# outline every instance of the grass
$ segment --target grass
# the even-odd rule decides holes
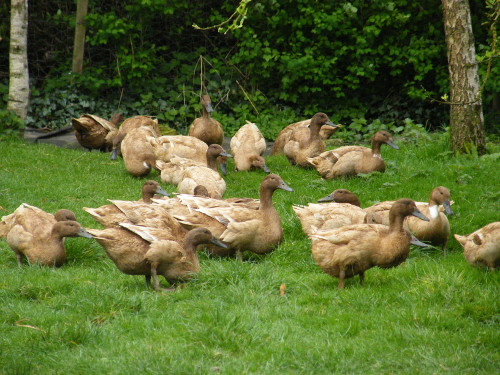
[[[311,258],[309,242],[290,206],[314,201],[341,186],[357,193],[364,207],[379,201],[408,197],[425,202],[434,186],[443,185],[451,190],[455,215],[450,218],[452,233],[467,234],[499,218],[498,153],[480,158],[469,156],[454,157],[447,150],[446,137],[437,134],[428,141],[406,142],[399,140],[400,151],[384,148],[382,152],[388,165],[387,173],[334,181],[323,181],[315,171],[291,168],[283,156],[269,157],[266,164],[295,190],[291,193],[277,190],[273,200],[282,217],[285,240],[274,252],[263,257],[246,254],[242,265],[234,259],[219,259],[200,254],[202,272],[184,288],[172,293],[157,293],[146,288],[144,278],[121,274],[94,240],[67,238],[68,263],[59,269],[43,268],[35,265],[18,268],[14,254],[3,240],[0,245],[0,374],[197,374],[330,374],[334,373],[365,374],[494,374],[500,365],[499,295],[500,273],[471,268],[464,258],[459,244],[451,238],[446,258],[437,250],[423,251],[413,248],[407,262],[391,270],[372,269],[367,272],[365,286],[360,287],[358,278],[348,279],[345,290],[336,290],[337,281],[321,271]],[[72,209],[85,227],[100,227],[80,208],[104,205],[107,199],[138,199],[145,178],[137,179],[127,175],[121,160],[112,162],[106,154],[7,141],[0,144],[0,215],[6,215],[25,202],[54,213],[59,208]],[[226,196],[257,196],[263,172],[228,173]],[[286,296],[279,296],[280,284],[286,284]],[[175,191],[175,187],[162,184],[167,191]]]

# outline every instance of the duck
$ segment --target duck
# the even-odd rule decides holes
[[[129,275],[144,275],[148,286],[153,282],[152,286],[157,292],[162,290],[158,279],[158,275],[162,276],[171,284],[179,281],[184,282],[190,279],[200,271],[200,265],[196,250],[196,246],[200,244],[212,243],[222,247],[226,246],[213,237],[209,230],[202,228],[195,228],[182,237],[177,237],[164,229],[152,228],[144,226],[123,223],[120,227],[106,228],[102,230],[94,229],[86,229],[105,250],[107,255],[115,264],[120,271]]]
[[[79,119],[73,118],[72,117],[71,122],[73,126],[76,139],[81,146],[89,150],[96,149],[107,152],[111,150],[112,143],[107,135],[111,133],[113,134],[117,132],[117,127],[120,122],[123,121],[123,115],[120,113],[115,113],[109,121],[95,115],[87,114],[82,115]]]
[[[129,131],[121,143],[121,152],[123,157],[126,170],[133,176],[140,177],[148,175],[153,167],[156,169],[156,156],[153,148],[147,138],[155,137],[153,129],[143,126]]]
[[[222,146],[224,138],[223,130],[221,124],[216,120],[212,118],[210,114],[214,111],[211,102],[210,95],[206,94],[200,97],[200,102],[202,106],[202,117],[196,118],[190,126],[188,133],[188,135],[201,140],[208,146],[212,144],[218,144]]]
[[[483,268],[486,267],[493,271],[500,267],[500,222],[493,222],[468,235],[463,235],[453,234],[456,239],[464,249],[464,255],[466,259],[471,266]]]
[[[266,149],[266,142],[262,134],[256,124],[247,121],[247,123],[241,127],[239,129],[231,139],[230,144],[231,153],[234,157],[235,167],[235,171],[244,171],[252,169],[261,169],[267,173],[271,173],[263,157],[263,155]]]
[[[319,134],[321,127],[325,125],[335,126],[325,113],[319,112],[312,117],[309,128],[298,127],[291,135],[290,138],[283,148],[284,153],[291,165],[296,165],[300,167],[309,168],[312,166],[307,159],[312,158],[322,153],[325,149],[325,145]]]
[[[117,155],[121,155],[121,143],[125,137],[131,130],[136,129],[142,127],[147,127],[151,129],[155,137],[160,137],[161,135],[160,128],[159,130],[158,120],[149,116],[139,115],[125,119],[119,128],[114,131],[110,132],[107,137],[107,141],[112,144],[112,150],[110,158],[112,160],[116,159]]]
[[[157,161],[156,165],[160,172],[160,177],[163,182],[173,183],[177,184],[178,193],[193,194],[196,186],[203,184],[208,191],[211,197],[217,199],[221,199],[226,189],[226,184],[224,180],[217,171],[217,158],[221,156],[228,157],[233,157],[217,144],[212,144],[206,150],[204,163],[199,163],[195,161],[183,159],[182,158],[174,159],[169,163],[165,163],[161,161]]]
[[[443,186],[437,186],[430,192],[429,202],[417,202],[417,207],[422,213],[430,218],[430,222],[425,222],[409,217],[405,222],[405,228],[411,232],[418,240],[428,242],[432,245],[437,247],[441,247],[444,256],[446,253],[446,247],[450,233],[450,226],[449,221],[446,215],[454,215],[451,206],[451,195],[449,189]],[[389,225],[389,210],[394,201],[384,201],[376,204],[365,209],[367,213],[367,222]]]
[[[195,137],[180,135],[171,136],[150,137],[149,140],[154,150],[157,160],[169,163],[173,157],[180,157],[202,163],[206,163],[206,154],[208,147],[206,143]]]
[[[325,197],[318,200],[318,202],[333,202],[331,203],[324,203],[318,204],[310,203],[306,206],[298,205],[293,205],[292,208],[299,219],[304,233],[310,235],[319,230],[326,230],[338,228],[348,225],[361,224],[365,221],[366,212],[360,206],[360,202],[357,196],[353,193],[346,189],[337,189]]]
[[[64,245],[64,237],[84,237],[91,238],[89,233],[85,231],[77,221],[74,212],[67,210],[60,210],[53,215],[44,211],[37,207],[22,203],[13,213],[2,218],[0,225],[0,237],[6,238],[7,243],[16,255],[18,265],[22,267],[22,257],[26,257],[30,264],[38,263],[43,266],[50,266],[61,267],[66,261],[66,251]]]
[[[344,279],[359,275],[361,285],[364,285],[364,273],[369,269],[375,266],[382,268],[390,268],[398,265],[405,261],[409,253],[411,240],[411,234],[403,228],[403,221],[405,217],[412,215],[424,220],[430,220],[419,211],[414,201],[403,198],[394,203],[390,211],[390,226],[379,224],[355,224],[325,231],[319,231],[308,236],[312,242],[311,252],[316,263],[325,273],[338,278],[338,289],[344,288]]]
[[[277,174],[269,174],[263,180],[260,186],[260,204],[257,210],[215,199],[184,195],[178,196],[182,203],[188,207],[188,213],[170,212],[181,224],[195,227],[200,226],[208,228],[214,236],[229,246],[229,250],[215,255],[230,255],[235,254],[238,260],[242,261],[242,251],[248,251],[258,254],[265,254],[270,252],[283,240],[283,231],[279,214],[273,205],[272,196],[277,189],[288,191],[293,191]]]
[[[336,149],[323,152],[316,156],[306,159],[318,172],[324,179],[333,179],[345,176],[353,176],[361,173],[365,174],[377,171],[380,172],[385,172],[385,163],[381,156],[380,149],[382,144],[386,144],[395,149],[400,149],[393,142],[390,134],[385,131],[378,131],[372,138],[372,149],[361,146],[344,146]]]
[[[258,209],[260,205],[260,199],[232,197],[234,198],[226,198],[222,201],[232,204],[239,204],[252,209]],[[197,185],[194,189],[193,195],[199,197],[205,197],[209,198],[210,196],[208,191],[205,186],[201,185]]]
[[[143,198],[137,201],[109,200],[112,203],[96,208],[83,207],[83,210],[89,214],[97,222],[107,228],[111,227],[118,228],[121,223],[128,223],[148,226],[156,228],[168,228],[169,231],[174,231],[178,235],[184,235],[185,233],[179,223],[175,220],[162,208],[152,204],[152,197],[156,194],[167,195],[165,191],[161,188],[153,189],[156,184],[150,184],[146,182],[143,187]]]
[[[291,136],[296,129],[301,128],[309,128],[312,119],[308,119],[302,121],[291,124],[282,129],[275,140],[271,151],[271,155],[277,155],[283,153],[284,145],[289,141]],[[324,142],[328,139],[338,130],[343,126],[339,124],[333,127],[329,125],[325,125],[321,126],[320,131],[320,137]]]

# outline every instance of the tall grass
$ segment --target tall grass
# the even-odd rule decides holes
[[[242,264],[233,259],[219,259],[200,254],[202,272],[183,288],[171,293],[158,293],[146,288],[144,278],[121,274],[94,240],[67,238],[68,263],[59,269],[30,266],[18,267],[13,253],[4,241],[0,241],[0,374],[210,374],[312,374],[353,373],[374,374],[494,374],[500,366],[499,293],[500,273],[471,268],[464,259],[460,245],[451,237],[446,258],[440,251],[412,249],[409,259],[399,267],[390,270],[372,269],[367,272],[365,286],[361,287],[357,278],[349,279],[344,290],[336,290],[337,281],[321,271],[311,258],[309,242],[290,206],[314,201],[341,186],[357,193],[364,207],[379,201],[406,197],[425,202],[434,186],[443,185],[451,190],[455,215],[450,218],[452,233],[467,234],[499,218],[498,154],[482,157],[450,155],[444,135],[434,135],[427,141],[409,142],[399,141],[400,151],[385,148],[381,151],[388,165],[386,173],[333,181],[323,181],[315,171],[291,168],[283,156],[268,157],[267,164],[293,188],[295,192],[276,191],[274,200],[284,227],[284,241],[274,252],[263,257],[247,254]],[[127,174],[121,160],[109,161],[109,155],[8,141],[0,145],[0,215],[11,214],[23,201],[53,213],[60,208],[72,209],[85,227],[100,227],[80,208],[104,205],[108,199],[138,199],[145,178],[134,178]],[[259,172],[228,173],[226,196],[258,197],[258,187],[265,173]],[[278,294],[281,283],[286,285],[285,297]],[[175,192],[175,187],[163,184],[167,191]],[[148,178],[159,178],[153,172]]]

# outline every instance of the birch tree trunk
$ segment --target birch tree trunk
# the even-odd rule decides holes
[[[86,30],[85,19],[84,19],[87,14],[88,8],[88,0],[78,0],[77,5],[75,32],[73,52],[72,69],[73,73],[81,73],[83,70],[83,64],[84,50],[85,36]]]
[[[9,63],[9,92],[7,108],[15,113],[23,120],[26,118],[28,109],[30,92],[29,87],[29,74],[28,69],[27,46],[28,16],[28,0],[11,0],[11,15],[10,40]]]
[[[464,153],[471,150],[472,146],[476,147],[479,154],[485,153],[485,142],[484,125],[478,68],[475,55],[474,37],[472,30],[469,4],[468,0],[442,0],[445,33],[447,46],[448,63],[450,82],[450,123],[451,145],[452,150]]]

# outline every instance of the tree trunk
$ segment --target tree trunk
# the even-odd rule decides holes
[[[83,70],[83,58],[84,54],[85,34],[86,30],[85,19],[84,19],[87,14],[88,6],[88,0],[78,0],[77,5],[75,32],[73,52],[72,69],[72,73],[81,73]]]
[[[9,63],[9,92],[7,108],[12,111],[23,120],[26,118],[28,110],[30,93],[29,86],[29,77],[27,51],[28,12],[28,0],[11,0],[11,15],[10,40]]]
[[[485,152],[485,141],[484,126],[478,68],[475,56],[474,38],[472,30],[469,4],[468,0],[442,0],[445,33],[448,53],[448,64],[450,80],[450,129],[452,150],[462,153],[470,152],[475,147],[480,155]]]

